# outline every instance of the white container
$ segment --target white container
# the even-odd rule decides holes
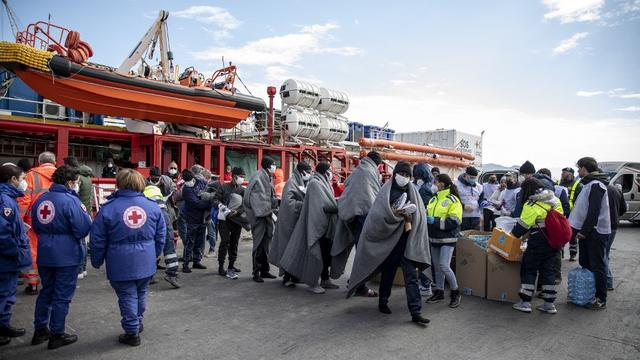
[[[410,132],[404,133],[396,133],[395,140],[406,143],[421,145],[430,145],[463,152],[475,156],[473,163],[475,167],[482,168],[482,140],[481,136],[474,135],[466,133],[453,129],[437,129],[439,130]]]
[[[280,87],[280,95],[283,102],[288,105],[301,106],[299,107],[316,108],[320,101],[320,87],[305,81],[291,79],[287,79]]]
[[[320,101],[316,108],[316,110],[323,112],[327,112],[335,114],[343,114],[348,110],[349,106],[349,99],[347,94],[341,91],[334,90],[323,88],[319,88],[320,96]]]
[[[317,137],[318,140],[322,140],[336,142],[344,141],[348,136],[349,129],[347,119],[333,117],[328,114],[322,114],[320,117],[320,131]]]
[[[316,114],[297,110],[293,108],[288,108],[282,118],[286,134],[293,137],[315,138],[319,135],[321,122],[320,117]]]

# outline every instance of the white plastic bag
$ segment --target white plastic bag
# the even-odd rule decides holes
[[[506,232],[511,233],[517,222],[517,219],[515,218],[510,217],[506,216],[501,216],[495,219],[496,225],[496,227],[500,228]]]

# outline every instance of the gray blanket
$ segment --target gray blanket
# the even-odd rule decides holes
[[[358,245],[350,278],[347,297],[351,297],[356,289],[370,278],[391,252],[404,232],[404,219],[393,214],[389,201],[392,182],[388,181],[381,189],[366,219]],[[431,264],[425,208],[418,191],[415,186],[408,185],[408,200],[415,204],[418,209],[412,216],[411,229],[408,237],[404,256],[416,263],[417,267],[425,268]]]
[[[370,158],[365,157],[346,180],[344,192],[338,200],[339,216],[331,252],[332,258],[331,277],[335,279],[339,278],[344,272],[351,250],[354,246],[355,240],[348,224],[357,216],[366,215],[369,211],[380,190],[379,171],[375,163]]]
[[[254,229],[258,223],[258,218],[265,218],[271,216],[275,207],[275,192],[273,182],[269,174],[266,170],[262,169],[255,173],[250,180],[249,184],[245,191],[245,195],[243,199],[243,207],[250,225],[252,226],[253,248],[254,250],[258,248],[263,238],[265,237],[263,233]]]
[[[310,286],[317,285],[322,270],[323,264],[319,239],[326,238],[332,239],[335,229],[336,213],[328,213],[324,210],[331,208],[336,210],[337,206],[332,189],[327,179],[322,175],[316,173],[309,182],[302,210],[288,244],[282,256],[280,263],[283,269],[297,278],[302,282]]]
[[[272,242],[269,253],[269,262],[276,266],[280,266],[280,260],[290,239],[303,206],[303,201],[305,196],[306,186],[303,180],[302,175],[298,170],[294,170],[292,175],[287,182],[284,188],[278,214],[278,220],[275,226],[274,236]]]

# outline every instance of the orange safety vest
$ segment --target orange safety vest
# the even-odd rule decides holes
[[[28,228],[27,234],[29,238],[33,264],[33,269],[37,269],[37,235],[32,229],[31,209],[33,205],[42,194],[48,191],[53,183],[52,176],[56,169],[54,164],[46,163],[31,169],[27,174],[25,178],[28,185],[23,197],[16,198],[20,210],[20,214]],[[36,282],[39,283],[39,278]]]

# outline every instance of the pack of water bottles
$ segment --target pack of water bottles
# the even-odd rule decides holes
[[[568,276],[568,302],[581,306],[585,305],[593,299],[595,295],[595,279],[592,272],[582,267],[578,267],[569,271]]]

